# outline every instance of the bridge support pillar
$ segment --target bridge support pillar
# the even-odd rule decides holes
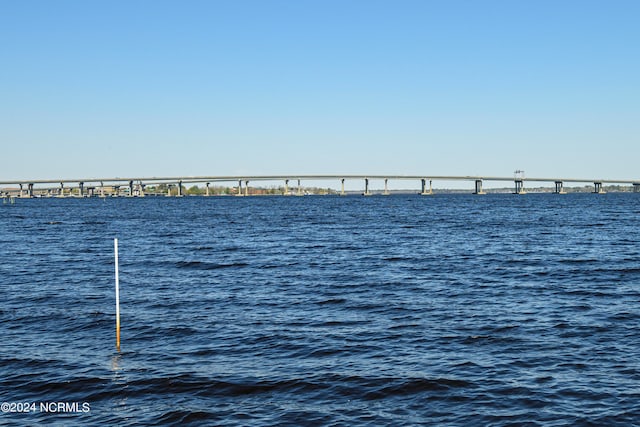
[[[421,195],[433,195],[432,186],[432,180],[429,180],[429,189],[427,192],[426,187],[426,179],[421,179]]]
[[[210,184],[208,181],[206,184],[206,191],[205,196],[208,197],[210,196]]]
[[[603,182],[594,182],[594,193],[599,194],[604,194],[606,193],[603,188],[602,183]]]
[[[285,182],[283,195],[289,195],[289,180],[287,179],[286,178]]]
[[[239,180],[238,183],[238,188],[236,196],[243,196],[242,191],[242,180]]]
[[[19,184],[20,189],[19,194],[18,198],[19,197],[22,198],[23,196],[23,184]]]
[[[167,187],[167,195],[165,196],[170,197],[171,195],[171,184],[168,184]]]
[[[61,182],[60,184],[60,188],[59,192],[58,197],[63,198],[64,196],[64,183]]]
[[[372,194],[369,191],[369,179],[367,178],[365,178],[365,189],[363,195],[365,196],[369,196]]]
[[[555,193],[558,194],[566,194],[566,193],[563,188],[563,182],[561,181],[555,181]]]
[[[526,192],[524,188],[524,181],[520,179],[517,179],[513,182],[515,182],[515,193],[513,194],[518,194],[522,195],[527,193]]]
[[[104,188],[104,184],[101,180],[100,185],[100,197],[104,198],[105,196]]]
[[[114,185],[113,188],[113,197],[119,197],[119,193],[120,187],[119,185]]]
[[[29,183],[27,193],[29,198],[33,198],[34,197],[34,193],[33,189],[34,185],[33,183]]]
[[[244,195],[247,196],[250,194],[248,193],[249,187],[249,182],[251,181],[246,180],[245,183],[245,189],[244,187],[245,192]]]
[[[84,197],[84,182],[80,182],[79,185],[79,195],[80,197]]]
[[[345,178],[341,179],[341,191],[340,195],[343,196],[345,195],[345,179],[343,179]]]
[[[302,195],[301,181],[299,178],[297,181],[297,195],[300,196]]]
[[[388,186],[388,180],[389,179],[385,178],[384,183],[384,193],[382,194],[386,195],[389,195]]]
[[[128,185],[129,189],[129,193],[128,195],[129,197],[133,197],[134,195],[134,185],[133,181],[129,181]]]
[[[182,185],[182,180],[178,181],[178,192],[177,197],[181,197],[183,196]]]
[[[633,183],[633,192],[636,193],[640,192],[640,183]]]
[[[483,181],[480,179],[476,180],[475,181],[475,189],[474,194],[479,195],[483,195],[487,193],[483,191]]]

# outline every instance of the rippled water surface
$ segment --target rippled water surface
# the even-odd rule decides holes
[[[343,197],[250,197],[18,200],[15,205],[0,205],[0,332],[0,401],[5,402],[87,402],[91,410],[77,413],[1,413],[0,425],[118,425],[473,425],[624,426],[640,424],[640,194],[576,194],[564,195],[470,195]],[[122,349],[115,351],[113,237],[120,239]]]

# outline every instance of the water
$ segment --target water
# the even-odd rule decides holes
[[[636,194],[529,195],[468,195],[349,197],[254,197],[18,200],[15,205],[0,205],[0,332],[0,402],[78,402],[79,411],[0,413],[1,425],[335,425],[630,426],[640,423],[640,197]],[[122,350],[115,352],[113,237],[119,237],[121,262]]]

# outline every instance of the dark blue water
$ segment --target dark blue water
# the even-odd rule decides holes
[[[640,424],[640,194],[575,195],[546,195],[323,197],[84,199],[18,200],[15,205],[0,205],[0,402],[87,402],[89,411],[49,413],[38,411],[0,413],[2,425],[337,425],[627,426]],[[115,351],[113,237],[120,239],[122,322],[122,349]]]

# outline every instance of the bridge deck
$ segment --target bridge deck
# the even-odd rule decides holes
[[[640,179],[632,180],[628,179],[574,178],[548,177],[526,177],[521,178],[498,176],[476,176],[412,175],[356,175],[352,174],[338,175],[311,175],[303,174],[301,175],[245,175],[223,176],[185,176],[163,177],[122,177],[59,179],[13,180],[0,180],[0,185],[11,185],[76,184],[81,183],[85,184],[108,185],[127,184],[131,182],[149,184],[190,183],[256,181],[269,181],[302,180],[312,181],[323,180],[362,180],[366,179],[375,180],[418,180],[447,181],[477,181],[512,182],[518,180],[525,182],[541,182],[592,183],[634,185],[640,185]]]

